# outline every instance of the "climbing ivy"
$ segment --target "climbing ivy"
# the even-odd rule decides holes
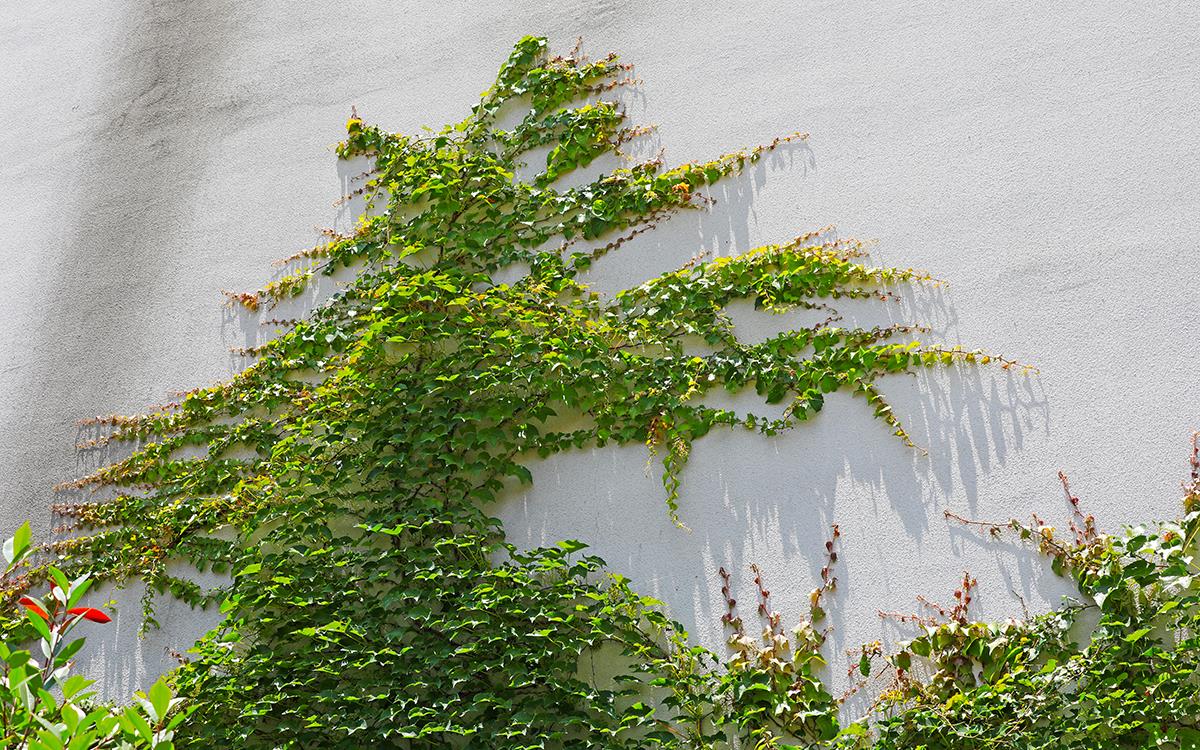
[[[1055,710],[1091,737],[1065,687],[1120,704],[1110,685],[1145,686],[1107,668],[1142,653],[1134,674],[1153,676],[1181,702],[1152,708],[1189,708],[1185,675],[1165,676],[1161,632],[1149,626],[1135,638],[1122,629],[1152,582],[1167,591],[1163,565],[1179,567],[1194,536],[1192,515],[1170,537],[1133,536],[1127,543],[1094,534],[1068,546],[1042,528],[1013,527],[1038,538],[1091,595],[1112,591],[1094,644],[1118,648],[1098,675],[1065,634],[1079,607],[1018,625],[969,623],[964,603],[887,661],[878,646],[864,647],[859,667],[868,676],[877,662],[892,676],[874,736],[865,721],[841,722],[840,703],[821,682],[824,600],[836,588],[837,528],[830,532],[827,563],[803,624],[787,634],[757,570],[761,637],[728,598],[729,659],[702,650],[648,598],[572,540],[524,552],[509,544],[490,510],[510,487],[531,481],[529,460],[576,448],[643,442],[661,463],[667,515],[682,527],[679,485],[693,442],[717,427],[777,433],[816,416],[832,392],[854,393],[902,441],[910,440],[877,387],[881,376],[960,362],[1015,364],[991,355],[918,343],[919,326],[842,326],[835,307],[841,298],[888,300],[893,286],[931,281],[923,272],[867,265],[861,244],[817,231],[732,257],[695,261],[610,297],[592,292],[585,281],[589,267],[674,213],[708,205],[705,189],[805,136],[795,134],[714,159],[669,168],[656,158],[563,186],[561,178],[642,135],[608,93],[634,81],[618,58],[551,57],[542,38],[524,38],[466,120],[416,137],[392,133],[352,117],[337,154],[370,162],[357,191],[368,205],[354,230],[290,258],[294,270],[255,293],[230,294],[231,302],[261,312],[347,267],[357,274],[346,288],[268,343],[246,352],[256,360],[239,375],[146,415],[97,418],[92,425],[109,430],[86,447],[133,441],[133,454],[63,487],[78,492],[107,488],[115,498],[57,505],[76,533],[50,547],[66,568],[121,581],[136,578],[195,605],[219,605],[224,618],[173,676],[192,713],[176,732],[177,747],[320,748],[395,747],[610,748],[760,746],[994,747],[1058,730],[1034,710]],[[741,299],[771,311],[818,309],[826,320],[754,343],[740,340],[726,308]],[[768,403],[786,403],[781,416],[766,417],[705,405],[710,391],[752,388]],[[230,584],[208,591],[178,571],[181,563],[231,575]],[[1159,719],[1114,712],[1110,738]],[[1191,599],[1159,613],[1175,626],[1194,614]],[[597,658],[613,675],[597,678],[581,665]],[[932,678],[917,679],[913,661],[927,661]],[[526,272],[510,284],[496,280],[516,266]],[[1157,729],[1153,737],[1178,738],[1182,729]]]

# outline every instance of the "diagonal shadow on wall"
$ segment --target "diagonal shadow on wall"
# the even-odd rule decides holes
[[[203,180],[207,154],[197,144],[211,143],[249,103],[228,91],[221,69],[248,10],[236,3],[214,0],[181,3],[155,0],[123,3],[109,31],[110,54],[92,87],[98,94],[86,105],[87,138],[77,148],[78,169],[73,183],[63,186],[63,228],[54,246],[31,249],[49,259],[33,318],[40,322],[22,344],[27,352],[15,379],[15,402],[24,405],[5,429],[33,437],[24,450],[8,454],[0,484],[4,487],[8,526],[30,517],[39,527],[37,539],[50,539],[50,502],[76,499],[50,493],[51,482],[75,477],[119,457],[110,451],[72,451],[73,442],[88,435],[63,418],[145,409],[143,401],[128,403],[128,393],[155,393],[175,373],[150,372],[154,383],[134,382],[126,363],[163,360],[162,345],[179,326],[162,311],[207,316],[211,309],[184,310],[163,305],[187,285],[188,271],[199,259],[178,253],[178,248],[197,246],[187,239],[188,228],[200,215],[194,191]],[[169,627],[138,636],[141,625],[140,586],[117,592],[109,585],[91,595],[98,602],[115,595],[118,610],[113,625],[85,627],[90,646],[82,655],[85,670],[105,697],[125,699],[175,662],[168,652],[187,645],[211,625],[210,620],[173,601],[163,601],[158,618]]]

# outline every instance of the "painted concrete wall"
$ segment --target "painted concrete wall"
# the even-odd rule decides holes
[[[352,103],[368,119],[402,131],[458,119],[488,84],[512,43],[524,33],[545,33],[563,50],[581,33],[590,51],[619,50],[646,82],[629,107],[636,119],[656,122],[670,162],[708,157],[801,128],[812,141],[720,190],[711,215],[682,217],[596,268],[596,286],[613,290],[677,266],[703,247],[724,255],[834,222],[843,236],[878,239],[877,260],[930,269],[951,285],[911,295],[905,305],[856,311],[858,320],[915,318],[934,323],[934,340],[983,347],[1037,364],[1041,377],[1027,380],[989,369],[890,380],[883,386],[928,456],[901,446],[856,401],[835,397],[817,422],[777,439],[715,433],[698,444],[684,478],[683,532],[669,525],[657,477],[639,447],[566,454],[535,467],[535,486],[496,509],[522,545],[578,537],[656,595],[707,644],[720,648],[717,567],[731,567],[749,601],[749,562],[759,563],[784,612],[799,612],[816,578],[827,524],[839,522],[845,535],[832,652],[906,631],[878,620],[876,610],[912,610],[916,593],[947,599],[965,568],[980,578],[979,613],[1002,616],[1050,606],[1066,590],[1026,551],[946,525],[943,510],[984,518],[1066,515],[1055,472],[1066,469],[1090,510],[1109,528],[1175,513],[1189,432],[1200,426],[1196,351],[1200,328],[1195,239],[1200,233],[1200,5],[1182,2],[1054,3],[1024,11],[1010,3],[636,2],[618,1],[284,3],[255,0],[5,2],[0,16],[0,532],[32,518],[42,539],[49,535],[51,484],[84,472],[99,459],[73,451],[79,416],[140,410],[180,390],[228,376],[239,364],[226,350],[260,335],[253,325],[224,311],[219,290],[255,287],[271,276],[270,261],[314,242],[315,227],[348,220],[330,205],[344,187],[332,149]],[[143,684],[204,626],[205,618],[175,605],[163,610],[164,630],[138,641],[136,593],[124,595],[118,624],[98,634],[93,670],[113,696]],[[745,314],[749,337],[781,324]]]

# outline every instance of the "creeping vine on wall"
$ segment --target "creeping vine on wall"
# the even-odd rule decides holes
[[[928,280],[922,272],[867,265],[860,243],[813,233],[738,255],[693,263],[606,298],[589,291],[583,272],[671,214],[706,205],[705,189],[803,135],[669,169],[659,159],[635,164],[567,188],[558,179],[639,136],[609,92],[633,81],[618,58],[551,57],[542,38],[519,41],[494,83],[463,122],[419,136],[396,135],[352,116],[338,156],[372,161],[360,191],[370,205],[353,231],[293,257],[303,268],[234,301],[256,312],[302,292],[320,275],[358,268],[349,287],[252,353],[258,361],[228,382],[197,390],[154,414],[95,420],[112,432],[95,442],[136,441],[132,455],[68,485],[79,491],[109,487],[117,498],[57,506],[79,533],[52,546],[68,565],[120,581],[136,577],[196,605],[219,603],[225,618],[174,677],[196,712],[178,731],[179,747],[684,747],[879,743],[881,747],[992,747],[1031,728],[1015,719],[1033,686],[1001,696],[998,681],[1056,675],[1041,654],[1067,654],[1070,608],[1047,619],[1003,626],[973,624],[957,609],[889,661],[865,647],[862,672],[881,662],[894,676],[876,741],[862,722],[839,722],[839,701],[820,683],[822,601],[835,587],[836,528],[831,531],[828,566],[802,626],[788,635],[761,584],[762,636],[729,605],[732,658],[725,660],[698,647],[628,580],[607,570],[575,541],[523,552],[509,545],[489,508],[509,485],[530,481],[529,459],[585,446],[644,443],[660,458],[668,515],[682,526],[679,487],[692,444],[714,428],[743,428],[770,434],[817,416],[829,392],[852,392],[902,441],[908,437],[876,385],[882,376],[935,365],[1007,359],[913,342],[917,326],[842,327],[834,309],[840,298],[887,299],[887,287]],[[745,298],[769,310],[826,310],[826,321],[751,344],[738,339],[726,307]],[[1149,553],[1096,535],[1052,551],[1092,589],[1121,556]],[[782,417],[767,418],[704,405],[706,392],[753,388],[770,403],[787,402]],[[179,561],[233,575],[230,585],[210,592],[171,570]],[[581,658],[601,651],[623,666],[615,680],[591,680],[578,669]],[[1194,535],[1190,525],[1151,547],[1164,556]],[[496,283],[497,272],[518,263],[529,269],[517,282]],[[912,659],[929,661],[933,679],[915,679]],[[562,414],[576,418],[570,431],[553,428]]]

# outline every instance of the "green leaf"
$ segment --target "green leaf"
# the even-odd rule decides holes
[[[85,643],[85,639],[80,638],[67,642],[61,642],[61,641],[54,658],[55,665],[61,665],[66,663],[78,653]]]
[[[83,596],[89,591],[94,581],[86,574],[77,578],[69,584],[69,595],[66,604],[67,608],[73,608],[81,601]]]
[[[70,700],[92,684],[94,683],[81,675],[71,675],[59,684],[65,700]]]
[[[160,677],[148,690],[147,696],[154,710],[153,718],[157,721],[161,721],[165,719],[168,713],[172,697],[171,691],[167,685],[164,679]]]
[[[41,616],[28,610],[24,610],[24,615],[26,619],[41,638],[44,641],[48,643],[51,639],[51,632],[47,623]]]
[[[1152,628],[1141,628],[1125,636],[1124,640],[1130,643],[1138,641],[1146,635],[1151,632]]]
[[[136,735],[142,739],[145,743],[149,743],[153,740],[154,731],[150,725],[138,710],[137,706],[127,706],[119,717],[121,724],[127,731]]]
[[[25,521],[17,530],[14,535],[5,541],[3,545],[3,555],[10,568],[23,559],[30,552],[32,534],[29,521]]]

